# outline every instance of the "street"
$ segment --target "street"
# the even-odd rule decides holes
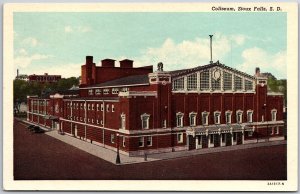
[[[286,145],[282,145],[247,149],[193,156],[189,157],[135,164],[117,166],[62,142],[45,134],[36,134],[29,131],[24,123],[14,120],[14,179],[17,180],[286,180],[287,176]]]

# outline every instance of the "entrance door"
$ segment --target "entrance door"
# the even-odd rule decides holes
[[[188,144],[189,150],[197,149],[196,148],[196,144],[195,139],[192,135],[188,135],[188,139],[189,145]]]
[[[203,142],[203,138],[202,137],[204,136],[199,135],[197,136],[196,137],[196,149],[201,149],[202,147]]]

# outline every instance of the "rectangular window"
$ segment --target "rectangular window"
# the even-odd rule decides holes
[[[200,73],[200,90],[204,91],[205,90],[209,90],[209,71],[207,70],[208,71],[204,71]]]
[[[221,88],[221,79],[216,79],[212,78],[211,81],[212,90],[220,90]]]
[[[120,119],[120,123],[121,127],[120,125],[121,129],[125,129],[126,125],[126,121],[125,118],[126,118],[125,114],[121,114]]]
[[[129,88],[125,87],[124,89],[123,87],[121,91],[124,92],[128,92],[129,90]]]
[[[177,115],[176,117],[177,127],[183,127],[183,115]]]
[[[143,115],[141,116],[142,124],[142,129],[149,129],[149,115]]]
[[[237,122],[238,123],[242,123],[242,112],[237,112],[236,118]]]
[[[89,89],[88,92],[89,95],[93,95],[93,89]]]
[[[234,86],[235,90],[242,90],[242,78],[238,76],[234,76]]]
[[[96,95],[100,95],[101,93],[101,89],[96,89],[95,92]]]
[[[214,118],[215,125],[216,124],[220,124],[220,115],[222,114],[218,113],[215,113]]]
[[[190,90],[196,90],[197,88],[197,75],[195,72],[194,74],[187,76],[187,89]]]
[[[115,108],[113,104],[112,105],[112,112],[115,112]]]
[[[230,112],[226,112],[225,115],[226,124],[230,124],[231,122],[231,113]]]
[[[114,143],[115,141],[115,135],[113,134],[111,134],[111,143]]]
[[[94,104],[91,105],[92,109],[93,111],[94,109]]]
[[[147,139],[147,146],[152,146],[152,136],[148,136],[146,137]]]
[[[99,111],[99,104],[96,104],[96,110]]]
[[[104,105],[102,103],[101,105],[101,111],[105,110],[104,109]]]
[[[208,125],[208,113],[202,113],[202,125]]]
[[[165,128],[167,127],[167,121],[165,120],[163,120],[162,127]]]
[[[125,136],[123,136],[122,141],[122,146],[125,147],[126,145],[126,140]]]
[[[80,103],[80,108],[82,111],[83,107],[83,103]]]
[[[190,126],[196,126],[196,114],[192,114],[194,113],[190,114]]]
[[[90,104],[88,104],[88,110],[90,110]]]
[[[182,90],[184,90],[184,78],[180,78],[173,81],[173,90],[177,91]]]
[[[253,90],[253,82],[248,80],[245,80],[245,89],[246,91],[250,91]]]
[[[139,142],[139,147],[144,147],[144,137],[139,137],[139,141],[138,144]]]
[[[104,89],[103,92],[105,95],[109,94],[109,89]]]
[[[225,91],[232,90],[232,74],[225,72],[224,73],[224,77],[223,86]]]
[[[272,116],[272,121],[276,121],[277,120],[276,115],[277,117],[277,111],[276,110],[272,110],[271,112]]]
[[[178,133],[177,136],[177,143],[183,143],[183,133]]]
[[[107,104],[106,107],[106,111],[109,112],[109,104]]]
[[[119,89],[117,88],[112,88],[112,94],[118,94],[119,93]]]
[[[279,132],[279,127],[277,125],[276,129],[276,133],[278,136]]]
[[[250,112],[247,112],[247,122],[252,123],[253,112],[252,111],[248,111]]]
[[[273,128],[272,126],[270,135],[273,135],[274,133],[274,126]]]

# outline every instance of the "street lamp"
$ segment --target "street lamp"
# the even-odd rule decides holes
[[[116,164],[120,164],[121,163],[120,159],[119,150],[119,133],[115,134],[117,135],[117,153],[116,160]]]

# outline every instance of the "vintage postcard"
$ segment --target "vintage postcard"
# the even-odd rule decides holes
[[[298,16],[296,3],[101,3],[83,4],[4,4],[4,14],[3,93],[4,98],[3,139],[3,185],[5,190],[69,190],[124,191],[296,191],[298,180],[298,158],[297,154],[298,136]]]

